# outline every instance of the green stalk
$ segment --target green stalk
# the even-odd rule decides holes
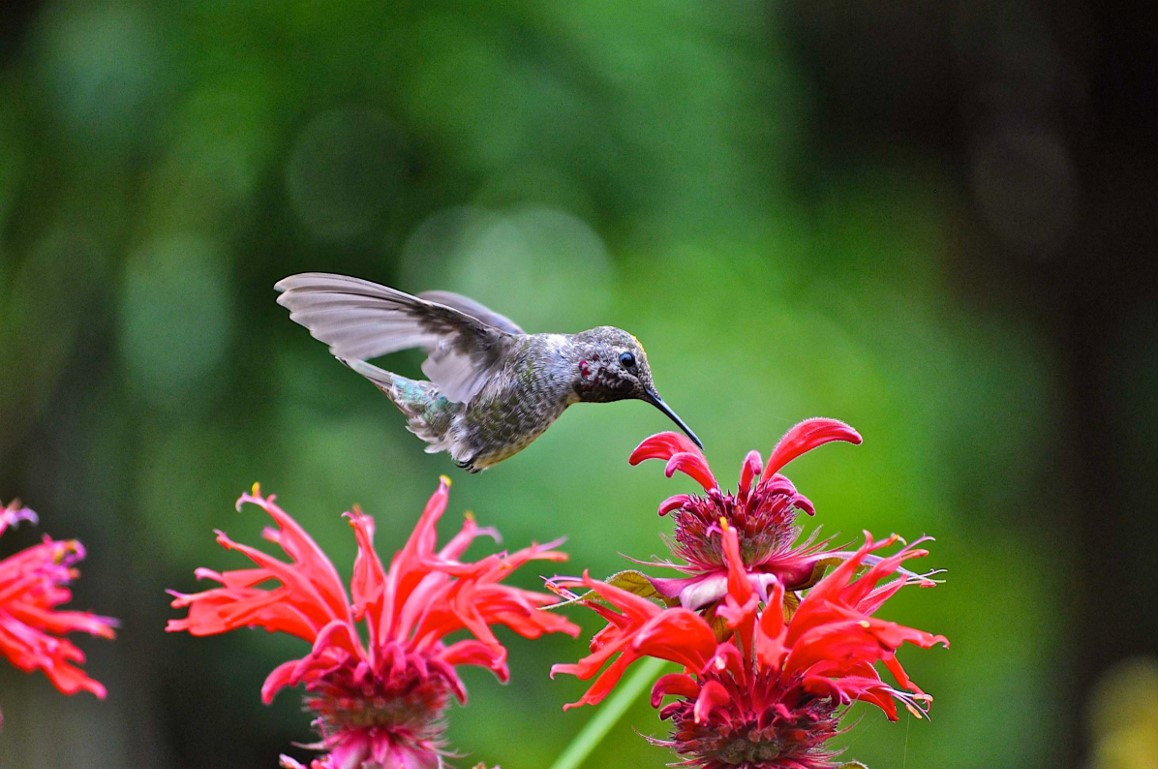
[[[618,684],[613,692],[548,769],[578,769],[637,698],[654,684],[667,661],[649,657],[639,663],[630,677]]]

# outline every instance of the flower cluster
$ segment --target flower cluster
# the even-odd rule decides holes
[[[435,528],[447,505],[449,481],[443,478],[406,543],[386,569],[373,548],[374,521],[357,509],[346,514],[358,546],[348,593],[333,564],[295,520],[255,487],[238,501],[259,506],[277,524],[263,533],[289,557],[284,561],[218,533],[218,543],[251,559],[254,567],[232,571],[196,570],[219,586],[193,594],[174,593],[173,607],[189,610],[186,617],[169,621],[168,630],[208,636],[250,626],[297,636],[312,645],[308,654],[275,667],[261,690],[266,703],[285,687],[300,687],[320,738],[308,769],[433,769],[446,765],[445,714],[452,700],[467,700],[458,665],[480,665],[507,681],[506,651],[492,629],[501,625],[529,639],[554,631],[577,635],[578,627],[544,608],[556,597],[591,608],[607,622],[580,661],[553,666],[551,675],[568,674],[593,682],[574,706],[598,704],[616,688],[628,668],[645,656],[678,663],[682,669],[653,681],[650,702],[672,726],[669,736],[650,740],[679,754],[680,765],[700,769],[830,769],[838,764],[831,743],[851,702],[866,702],[896,721],[901,706],[920,718],[932,699],[910,679],[896,655],[902,646],[949,645],[945,637],[875,617],[885,601],[905,586],[932,586],[931,572],[916,574],[906,563],[926,555],[922,539],[908,545],[894,535],[878,542],[866,531],[863,545],[850,551],[803,533],[796,519],[815,508],[780,471],[794,458],[831,441],[861,442],[858,432],[836,420],[816,419],[801,423],[787,433],[765,461],[754,451],[744,461],[735,493],[721,489],[700,448],[679,433],[663,433],[645,440],[631,455],[631,463],[662,458],[669,477],[679,470],[697,481],[705,493],[673,495],[658,510],[674,520],[673,560],[650,564],[677,570],[677,577],[650,577],[628,572],[606,581],[583,577],[557,577],[547,583],[554,595],[501,585],[506,576],[529,561],[564,561],[554,542],[465,562],[461,555],[478,536],[498,536],[467,515],[460,531],[439,549]],[[283,755],[285,769],[306,769],[306,765]]]
[[[932,586],[934,582],[901,566],[904,562],[927,554],[918,541],[886,556],[879,553],[901,541],[895,535],[877,543],[866,531],[864,544],[855,551],[828,551],[810,540],[796,546],[795,510],[813,513],[812,505],[778,471],[792,458],[831,439],[860,443],[859,434],[835,420],[809,420],[793,428],[775,448],[765,468],[754,451],[745,461],[736,494],[722,492],[698,448],[674,432],[650,437],[631,455],[632,464],[648,458],[666,458],[668,476],[678,469],[698,480],[707,496],[678,495],[661,504],[660,515],[675,512],[674,552],[688,562],[677,567],[689,576],[670,580],[653,579],[645,590],[635,580],[621,586],[589,577],[555,579],[552,587],[568,601],[582,601],[608,622],[591,641],[590,654],[576,663],[556,665],[551,671],[596,680],[572,706],[601,702],[614,688],[628,667],[645,656],[681,664],[682,672],[663,676],[652,686],[652,704],[672,726],[671,738],[652,742],[672,748],[684,759],[680,765],[708,769],[823,769],[837,765],[826,741],[840,732],[839,721],[848,705],[856,700],[878,706],[889,719],[897,720],[898,702],[920,717],[932,699],[910,680],[895,654],[904,643],[924,648],[949,642],[943,637],[874,617],[886,599],[907,585]],[[891,674],[892,684],[882,679],[877,662]]]
[[[256,488],[237,502],[259,505],[278,526],[264,531],[264,537],[281,548],[290,559],[288,563],[218,533],[217,542],[248,557],[257,567],[220,573],[200,568],[196,576],[217,581],[221,586],[194,594],[174,593],[173,607],[189,609],[187,617],[170,621],[167,629],[204,636],[250,626],[297,636],[313,645],[308,655],[279,665],[265,680],[261,695],[266,704],[284,687],[302,686],[321,741],[312,747],[327,753],[309,764],[314,769],[431,769],[441,766],[445,748],[443,716],[452,698],[465,703],[467,693],[455,667],[476,664],[490,670],[503,682],[509,677],[505,650],[491,629],[501,625],[528,639],[556,631],[576,635],[578,628],[558,615],[540,610],[553,596],[500,584],[512,572],[530,561],[564,561],[556,543],[530,546],[511,553],[497,553],[471,563],[460,558],[476,537],[498,535],[467,516],[461,529],[443,548],[436,548],[436,525],[447,506],[449,482],[445,477],[427,504],[409,540],[385,569],[373,547],[374,521],[358,509],[346,514],[358,545],[349,595],[329,558],[290,516]],[[464,630],[468,637],[448,643],[446,636]],[[303,765],[283,755],[283,766],[297,769]]]
[[[79,632],[112,639],[116,620],[88,612],[61,610],[56,607],[71,601],[72,595],[68,585],[79,573],[75,566],[86,555],[83,546],[77,540],[55,540],[45,536],[40,544],[29,547],[0,561],[0,656],[6,657],[19,669],[26,671],[41,670],[59,691],[69,695],[85,690],[103,699],[106,694],[105,687],[90,677],[78,666],[86,661],[84,653],[63,635]],[[0,536],[9,527],[21,521],[36,523],[36,516],[32,511],[14,502],[0,508]]]

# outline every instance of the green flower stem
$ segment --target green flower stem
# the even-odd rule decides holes
[[[648,657],[639,664],[629,678],[619,683],[608,699],[604,701],[595,714],[548,769],[578,769],[637,698],[654,684],[667,662],[661,659]]]

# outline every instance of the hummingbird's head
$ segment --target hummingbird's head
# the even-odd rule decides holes
[[[655,388],[645,352],[642,346],[634,336],[616,327],[602,326],[576,334],[574,338],[578,352],[575,390],[582,402],[607,402],[628,399],[637,399],[650,403],[666,415],[702,449],[702,443],[680,418],[662,399]]]

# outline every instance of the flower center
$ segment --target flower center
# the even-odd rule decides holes
[[[748,764],[767,761],[777,758],[780,754],[780,744],[776,739],[752,741],[748,739],[738,737],[730,740],[718,749],[716,757],[721,763],[729,765]]]
[[[440,745],[444,729],[443,716],[455,686],[437,666],[414,660],[401,648],[387,651],[374,672],[365,662],[351,658],[307,686],[305,705],[318,716],[316,724],[327,744],[344,741],[354,734],[370,731],[393,744],[424,745],[434,750]]]
[[[351,729],[378,728],[396,730],[405,728],[421,730],[440,717],[448,699],[446,687],[427,684],[417,685],[407,693],[374,694],[354,697],[344,696],[333,698],[308,698],[307,705],[324,719],[327,733]]]
[[[798,682],[781,682],[778,671],[763,671],[737,681],[730,673],[707,672],[702,676],[701,682],[713,681],[722,686],[729,695],[726,702],[714,707],[705,718],[696,718],[696,698],[685,699],[669,704],[660,717],[671,719],[674,728],[670,739],[652,742],[672,748],[689,760],[687,765],[703,769],[722,769],[726,767],[769,767],[790,766],[796,769],[819,769],[832,766],[828,759],[832,755],[822,744],[837,733],[836,703],[828,698],[815,698],[802,692]]]
[[[696,568],[720,567],[725,566],[721,540],[718,534],[721,517],[738,532],[741,557],[746,567],[757,567],[791,548],[800,531],[795,522],[798,510],[811,511],[811,503],[796,491],[788,479],[779,476],[759,484],[748,493],[727,494],[713,488],[704,496],[695,496],[674,512],[676,552]]]

